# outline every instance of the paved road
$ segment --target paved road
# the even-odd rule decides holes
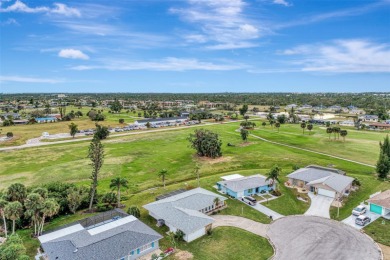
[[[315,195],[312,193],[308,193],[309,196],[311,200],[311,203],[309,209],[303,215],[316,216],[327,218],[329,219],[330,217],[329,211],[331,204],[332,203],[334,199],[332,198],[320,195]]]
[[[350,260],[358,259],[377,260],[382,259],[381,251],[377,244],[370,238],[366,235],[351,227],[340,222],[319,217],[307,216],[288,216],[280,219],[272,223],[269,228],[267,235],[275,246],[276,252],[274,259],[281,260],[295,260],[299,259],[316,260],[327,260],[331,259]]]
[[[245,218],[237,216],[225,215],[213,215],[212,217],[216,220],[213,224],[213,228],[224,226],[235,227],[240,228],[260,236],[265,237],[266,237],[267,231],[269,227],[269,225],[268,224],[264,224]]]
[[[360,162],[344,158],[328,154],[311,150],[294,146],[277,142],[271,141],[262,137],[252,134],[250,135],[253,137],[262,140],[262,141],[277,145],[283,146],[295,149],[304,151],[321,155],[323,155],[334,158],[362,165],[367,166],[373,168],[377,167],[376,166]]]

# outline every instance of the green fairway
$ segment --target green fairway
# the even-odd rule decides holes
[[[387,220],[383,218],[380,218],[375,221],[364,228],[364,231],[370,236],[377,242],[387,246],[390,246],[390,220]]]

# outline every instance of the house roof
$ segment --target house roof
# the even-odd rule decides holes
[[[266,177],[259,174],[258,174],[256,175],[255,175],[244,177],[228,180],[217,182],[221,185],[235,192],[238,192],[262,186],[265,186],[270,184],[270,182],[266,180]]]
[[[159,219],[163,219],[167,223],[181,230],[186,234],[191,233],[204,227],[209,224],[213,223],[215,220],[199,211],[214,204],[214,201],[217,196],[222,201],[226,200],[226,198],[222,196],[201,188],[196,188],[183,193],[182,193],[142,206]]]
[[[168,118],[163,118],[147,119],[137,120],[138,123],[147,123],[160,122],[176,120],[184,120],[189,118],[187,117],[166,117]]]
[[[374,196],[367,200],[369,202],[386,208],[390,209],[390,190],[387,190]]]
[[[239,174],[231,174],[233,175],[222,176],[221,179],[225,181],[230,180],[236,179],[244,177],[245,176],[243,176]]]
[[[288,178],[295,179],[307,182],[307,185],[312,185],[321,184],[325,185],[338,192],[342,192],[345,188],[353,182],[353,178],[351,177],[345,176],[343,171],[336,169],[318,166],[314,165],[311,165],[304,168],[299,169],[288,175],[287,176]]]
[[[128,216],[101,225],[85,228],[80,223],[39,237],[42,246],[49,259],[70,260],[93,259],[108,259],[106,260],[117,259],[129,255],[131,251],[162,238],[162,236],[133,216]]]

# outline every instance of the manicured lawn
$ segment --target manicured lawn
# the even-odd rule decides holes
[[[269,259],[273,254],[273,249],[268,240],[243,230],[231,227],[219,227],[214,229],[212,234],[196,240],[190,243],[180,243],[179,249],[191,252],[194,256],[194,260],[200,260],[204,259],[211,260],[235,260],[258,259],[258,260],[265,259]]]
[[[375,221],[364,228],[364,231],[370,236],[377,242],[387,246],[390,246],[390,220],[384,219],[385,218],[380,218]]]

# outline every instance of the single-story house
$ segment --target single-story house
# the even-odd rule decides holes
[[[271,185],[271,181],[267,180],[266,181],[266,177],[259,174],[255,175],[244,177],[240,175],[232,175],[232,178],[228,176],[223,177],[224,180],[217,182],[218,191],[219,191],[232,197],[236,198],[240,198],[244,196],[248,196],[260,193],[264,193],[274,189],[274,185]]]
[[[335,198],[339,198],[343,196],[348,195],[353,183],[354,178],[345,176],[345,172],[337,169],[318,166],[316,165],[310,165],[306,167],[299,169],[288,175],[287,174],[289,185],[295,186],[308,189],[312,192],[316,192],[320,195]]]
[[[136,126],[137,125],[141,125],[145,126],[148,123],[153,126],[154,125],[174,124],[182,124],[188,121],[188,117],[184,116],[182,117],[174,117],[162,118],[158,118],[152,119],[154,118],[148,119],[144,119],[135,121]]]
[[[111,260],[132,260],[153,252],[159,248],[159,240],[163,237],[145,224],[133,216],[127,214],[121,210],[115,209],[65,226],[52,232],[46,233],[38,237],[44,252],[45,259],[54,260],[83,260],[88,259]]]
[[[47,123],[56,122],[59,120],[55,117],[45,117],[41,118],[35,118],[35,121],[38,123]]]
[[[380,129],[385,130],[390,129],[390,124],[385,123],[373,122],[371,123],[365,123],[366,126],[370,129]]]
[[[388,219],[390,219],[390,190],[386,190],[386,191],[372,195],[367,201],[369,203],[369,207],[370,211],[378,214]]]
[[[363,116],[359,116],[358,119],[362,120],[364,122],[377,122],[379,121],[379,117],[376,115],[361,115]]]
[[[212,224],[215,220],[206,214],[210,214],[214,211],[222,208],[226,206],[225,202],[226,198],[222,196],[201,188],[197,188],[189,190],[142,206],[149,211],[149,215],[156,219],[160,224],[163,223],[168,226],[171,232],[176,232],[180,229],[184,234],[183,240],[190,242],[204,235],[212,228]],[[216,198],[218,198],[218,203],[216,203]]]

